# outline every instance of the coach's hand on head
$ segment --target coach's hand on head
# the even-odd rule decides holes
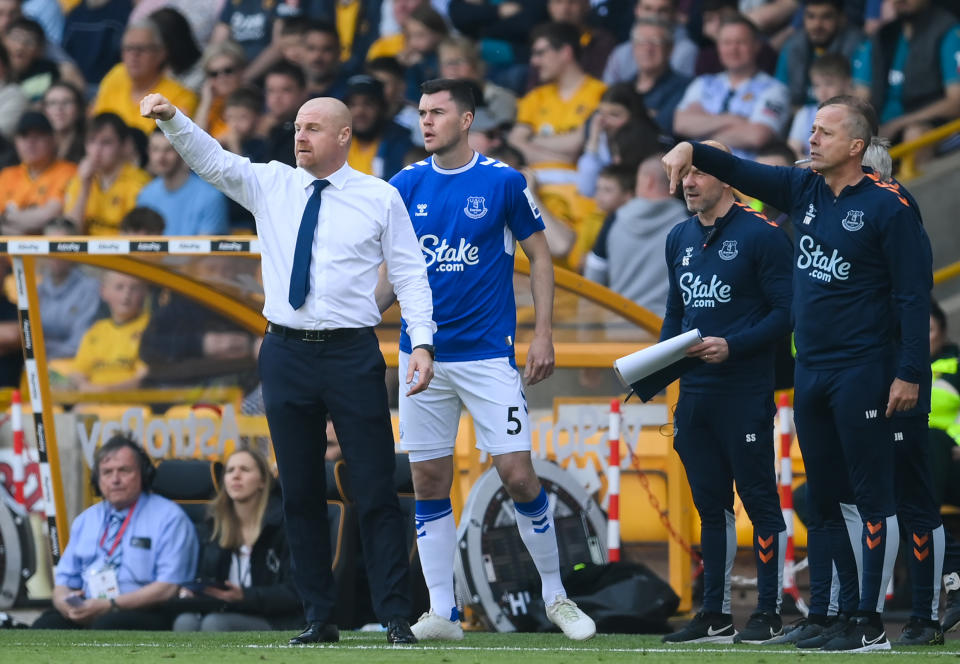
[[[891,417],[896,411],[907,411],[917,405],[919,393],[919,385],[916,383],[909,383],[896,377],[891,385],[889,395],[886,413],[887,418]]]
[[[411,353],[408,365],[408,370],[406,378],[406,384],[409,385],[414,381],[416,371],[416,381],[406,394],[407,397],[423,391],[427,388],[434,375],[433,364],[433,360],[427,350],[422,348],[414,348]]]
[[[669,188],[670,194],[676,193],[677,186],[692,168],[693,147],[691,143],[687,142],[681,142],[668,152],[662,159],[662,163],[670,181]]]
[[[140,103],[141,116],[158,120],[169,120],[173,118],[177,108],[171,103],[161,94],[152,93],[144,97]]]

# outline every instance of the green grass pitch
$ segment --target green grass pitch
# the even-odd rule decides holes
[[[517,634],[471,633],[460,643],[431,643],[413,646],[389,646],[383,633],[343,632],[339,644],[313,647],[290,647],[285,645],[291,634],[286,632],[247,633],[185,634],[146,632],[72,632],[0,630],[0,664],[178,664],[295,664],[312,661],[321,664],[385,662],[435,664],[457,663],[494,664],[638,663],[717,664],[774,664],[791,662],[840,664],[884,660],[894,663],[918,661],[949,661],[960,657],[960,641],[951,641],[941,647],[897,649],[886,653],[854,654],[804,652],[794,649],[752,646],[664,646],[657,636],[633,635],[600,635],[586,642],[574,643],[557,634]]]

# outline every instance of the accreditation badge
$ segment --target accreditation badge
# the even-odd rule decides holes
[[[117,574],[117,568],[113,565],[106,565],[99,568],[90,567],[84,574],[89,590],[88,597],[95,598],[113,599],[120,595]]]

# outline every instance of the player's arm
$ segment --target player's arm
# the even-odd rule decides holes
[[[932,287],[932,252],[927,236],[914,211],[906,204],[892,200],[890,204],[898,206],[882,233],[882,251],[891,276],[892,293],[901,332],[899,360],[895,379],[891,387],[887,410],[888,417],[896,411],[905,411],[916,405],[919,392],[919,384],[924,377],[926,366],[929,362],[929,321],[930,291]]]
[[[757,272],[756,277],[769,307],[768,313],[755,324],[734,334],[728,335],[726,339],[730,357],[736,357],[751,354],[770,346],[790,333],[790,314],[792,299],[792,258],[793,250],[790,240],[784,231],[772,228],[762,234],[765,240],[760,246],[756,263]]]
[[[261,189],[254,169],[248,159],[225,150],[218,141],[202,130],[163,96],[153,93],[143,98],[140,103],[141,116],[156,119],[157,124],[183,159],[197,175],[254,213],[261,196]]]
[[[535,321],[534,336],[529,346],[524,375],[528,385],[534,384],[548,377],[553,373],[555,360],[552,336],[552,326],[554,291],[553,264],[549,248],[543,231],[538,231],[521,240],[520,245],[530,261],[530,280],[535,312]]]

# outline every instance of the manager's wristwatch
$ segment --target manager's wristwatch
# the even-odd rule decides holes
[[[422,349],[426,350],[430,356],[432,360],[435,359],[435,346],[432,344],[421,344],[415,347],[411,350]]]

